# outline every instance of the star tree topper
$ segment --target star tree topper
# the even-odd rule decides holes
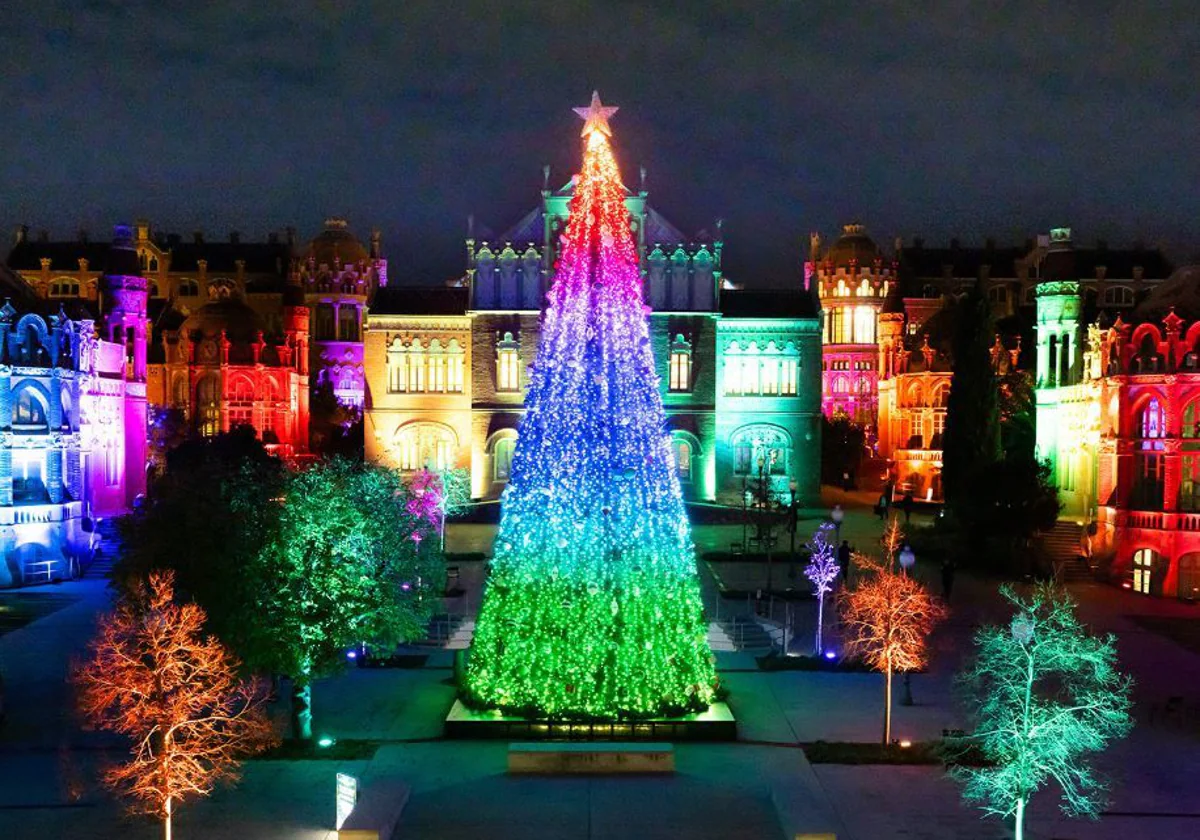
[[[585,107],[577,107],[573,109],[578,116],[586,122],[581,132],[581,136],[587,137],[597,131],[607,137],[611,137],[611,130],[607,122],[618,110],[617,106],[603,106],[597,91],[594,90],[590,105]]]

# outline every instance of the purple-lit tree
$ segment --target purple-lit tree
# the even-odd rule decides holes
[[[492,564],[466,676],[466,695],[471,702],[541,716],[607,718],[649,716],[705,708],[713,701],[716,675],[706,636],[694,550],[668,434],[650,338],[637,250],[607,121],[615,109],[603,107],[595,94],[591,106],[583,109],[585,150],[543,319],[540,344],[527,395]]]
[[[822,522],[819,526],[806,546],[810,553],[810,561],[805,570],[805,574],[813,584],[818,601],[818,617],[815,638],[815,652],[819,657],[822,653],[823,615],[823,599],[831,590],[841,569],[836,560],[835,548],[827,535],[836,527],[830,522]]]

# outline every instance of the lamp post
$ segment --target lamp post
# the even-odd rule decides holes
[[[795,565],[795,538],[798,525],[798,513],[796,505],[796,493],[798,486],[794,479],[789,482],[789,500],[788,527],[790,534],[790,540],[789,559],[790,565],[789,577],[794,578],[795,574],[794,563]]]
[[[901,567],[902,573],[907,576],[912,568],[915,564],[915,554],[910,546],[905,542],[899,553],[899,562]],[[914,702],[911,689],[911,673],[907,669],[904,673],[904,693],[901,703],[905,706],[912,706]]]

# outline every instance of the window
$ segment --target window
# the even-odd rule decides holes
[[[516,436],[504,436],[495,441],[493,456],[493,480],[497,482],[505,482],[509,480],[511,473],[512,460],[515,452]]]
[[[51,283],[49,296],[53,298],[72,297],[79,297],[80,285],[78,281],[71,278],[61,277],[56,279]]]
[[[1164,469],[1163,440],[1165,433],[1163,409],[1157,398],[1152,397],[1145,404],[1138,415],[1135,431],[1137,437],[1133,461],[1134,474],[1130,508],[1137,510],[1162,510],[1164,495]]]
[[[780,349],[774,341],[769,341],[764,349],[760,349],[755,341],[743,348],[736,341],[730,343],[724,354],[725,379],[724,384],[724,394],[732,396],[793,396],[797,394],[800,361],[798,349],[790,342]],[[840,362],[830,362],[830,368],[837,369]]]
[[[1188,601],[1196,601],[1200,596],[1200,554],[1190,553],[1178,558],[1178,578],[1177,593],[1179,598]]]
[[[41,396],[29,386],[20,390],[16,399],[13,404],[12,423],[14,429],[24,432],[47,431],[48,427],[46,408]]]
[[[677,334],[672,342],[670,347],[669,376],[669,390],[673,392],[687,392],[691,390],[691,344],[684,339],[683,334]]]
[[[854,308],[854,326],[853,343],[864,344],[874,344],[876,340],[875,332],[876,328],[876,310],[870,306],[859,306]]]
[[[338,341],[355,342],[359,341],[359,312],[357,306],[342,304],[338,309]]]
[[[1006,305],[1009,301],[1009,291],[1007,287],[999,284],[988,289],[987,296],[990,303],[997,305]]]
[[[1184,454],[1181,460],[1182,470],[1178,510],[1186,512],[1200,512],[1200,455],[1194,454]]]
[[[731,438],[735,464],[735,474],[742,476],[751,476],[763,473],[774,476],[784,476],[789,474],[788,464],[791,446],[790,438],[787,433],[775,426],[759,424],[743,427],[735,431]]]
[[[1118,306],[1123,307],[1132,306],[1134,302],[1134,293],[1132,289],[1122,286],[1115,286],[1104,289],[1103,302],[1105,306]]]
[[[520,380],[521,368],[519,356],[519,347],[511,332],[505,332],[497,345],[497,390],[501,392],[515,392],[520,390]]]
[[[677,477],[682,482],[692,482],[693,446],[684,434],[677,433],[672,436],[671,444],[675,463]]]
[[[120,453],[118,449],[115,445],[109,445],[104,448],[105,484],[106,487],[114,487],[118,485],[120,481]]]
[[[402,471],[412,471],[424,468],[440,471],[453,467],[457,445],[457,440],[453,431],[448,427],[433,423],[413,423],[405,426],[398,430],[392,447],[399,467]]]
[[[232,391],[229,398],[228,413],[228,424],[231,429],[236,426],[247,426],[254,427],[253,413],[255,398],[255,390],[250,381],[244,378],[238,378],[233,384]]]
[[[1148,595],[1152,594],[1154,582],[1154,572],[1159,556],[1154,550],[1145,548],[1134,551],[1132,569],[1133,574],[1132,585],[1133,591]]]
[[[197,388],[197,423],[201,436],[212,437],[220,433],[221,429],[220,402],[219,384],[216,376],[208,376],[199,381]]]
[[[160,298],[160,292],[158,283],[152,281],[149,285],[148,289],[149,293],[149,297],[154,298]]]
[[[335,330],[334,311],[332,305],[325,303],[317,304],[315,316],[314,333],[313,339],[319,341],[329,341],[335,339]]]
[[[190,279],[184,279],[179,283],[178,290],[179,297],[195,297],[199,296],[199,286],[196,280]]]
[[[451,339],[444,346],[440,339],[433,339],[426,348],[420,338],[414,338],[407,345],[397,336],[388,349],[388,390],[392,393],[462,393],[464,389],[464,352],[457,339]]]

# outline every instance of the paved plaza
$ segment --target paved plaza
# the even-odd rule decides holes
[[[814,741],[875,741],[879,736],[883,679],[872,674],[761,672],[748,654],[719,653],[720,672],[739,722],[739,743],[677,745],[677,774],[669,777],[536,778],[505,774],[505,743],[442,740],[441,721],[453,699],[450,653],[436,652],[421,669],[351,670],[314,688],[315,729],[339,738],[377,740],[381,746],[370,761],[248,761],[241,784],[179,810],[176,838],[332,838],[335,772],[352,773],[370,787],[373,779],[402,779],[412,790],[397,836],[403,838],[768,838],[780,840],[797,832],[834,832],[839,839],[923,838],[927,840],[991,840],[1012,836],[1002,824],[960,803],[958,787],[936,767],[810,765],[799,745]],[[65,676],[109,597],[101,581],[86,580],[43,589],[54,596],[53,609],[35,608],[29,621],[0,626],[0,665],[5,679],[7,718],[0,734],[0,838],[153,838],[159,830],[145,819],[129,819],[95,783],[99,765],[120,755],[106,736],[81,731],[71,712]],[[1130,837],[1191,838],[1200,835],[1200,807],[1195,804],[1195,781],[1200,775],[1200,720],[1151,713],[1173,695],[1200,703],[1200,652],[1187,642],[1200,608],[1094,585],[1075,588],[1085,621],[1118,635],[1122,665],[1136,677],[1137,727],[1102,759],[1114,778],[1112,804],[1098,824],[1061,818],[1052,791],[1034,800],[1027,836],[1041,840],[1125,840]],[[913,678],[914,706],[895,706],[897,736],[926,741],[964,722],[954,703],[952,679],[977,625],[1003,615],[994,584],[960,575],[948,623],[935,633],[931,671]],[[878,536],[878,523],[850,496],[844,534],[863,548]],[[451,549],[487,548],[493,527],[463,524],[451,531]],[[727,546],[737,526],[698,526],[697,542],[703,547]],[[806,633],[816,606],[803,600],[796,607]],[[39,590],[0,594],[5,611],[20,597]],[[470,593],[479,570],[463,569],[464,587]],[[706,604],[716,597],[712,579],[706,579]],[[746,609],[746,603],[725,601],[722,610]]]

